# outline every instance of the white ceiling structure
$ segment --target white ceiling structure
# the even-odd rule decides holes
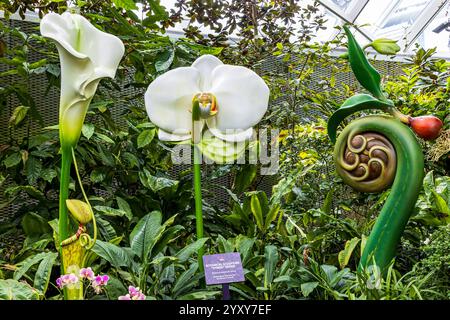
[[[352,23],[358,27],[355,36],[360,43],[364,44],[378,38],[388,38],[397,40],[402,50],[398,56],[408,55],[416,44],[426,49],[437,47],[437,56],[450,59],[450,0],[316,0],[320,5],[320,10],[327,17],[326,30],[320,30],[316,35],[316,41],[321,42],[331,40],[338,35],[338,30],[334,27],[348,23]],[[167,31],[174,36],[182,36],[184,27],[188,25],[188,21],[184,21]],[[176,0],[160,0],[160,2],[168,11],[174,8]],[[27,12],[27,20],[39,21],[37,15]],[[296,0],[303,4],[312,4],[315,0]],[[137,15],[144,18],[141,10],[136,10]],[[204,28],[205,34],[211,31]],[[12,18],[18,18],[16,13]],[[0,16],[4,16],[1,11]]]
[[[326,29],[318,31],[316,40],[321,42],[333,39],[340,32],[334,27],[347,23],[352,23],[359,27],[355,35],[357,40],[364,44],[378,38],[388,38],[396,40],[402,49],[400,55],[409,54],[416,43],[427,49],[437,47],[437,55],[446,58],[450,58],[450,0],[317,0],[321,5],[322,12],[327,18]],[[174,8],[175,0],[161,0],[161,4],[165,6],[167,10]],[[179,34],[187,22],[177,25],[172,31]],[[306,4],[311,4],[315,0],[297,0]]]

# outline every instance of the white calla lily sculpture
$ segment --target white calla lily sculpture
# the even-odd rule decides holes
[[[40,30],[42,35],[55,41],[59,53],[61,65],[61,88],[59,121],[60,127],[61,143],[65,146],[75,146],[79,138],[86,113],[89,105],[96,91],[99,81],[104,77],[114,78],[117,69],[124,52],[124,46],[120,39],[113,35],[101,31],[96,28],[82,15],[66,12],[61,15],[54,13],[50,13],[44,16],[40,25]]]
[[[66,273],[69,263],[75,256],[80,257],[77,261],[81,259],[80,251],[86,247],[92,247],[96,237],[95,220],[93,216],[94,230],[94,240],[88,244],[85,240],[83,248],[75,249],[73,245],[68,244],[73,237],[69,237],[69,223],[67,203],[69,193],[70,171],[73,160],[81,189],[88,206],[92,210],[88,201],[79,177],[74,150],[79,139],[86,114],[90,103],[95,93],[100,80],[105,77],[114,78],[116,71],[124,53],[124,46],[120,39],[115,36],[101,31],[96,28],[84,17],[75,13],[66,12],[62,14],[50,13],[44,16],[40,24],[40,30],[42,35],[53,40],[56,44],[59,53],[61,68],[61,85],[59,115],[59,128],[62,158],[60,186],[59,213],[59,241],[61,241],[62,267],[62,274]],[[69,299],[74,298],[80,298],[78,292],[67,293],[67,289],[64,296]],[[71,248],[72,252],[64,255],[63,245]],[[80,232],[77,232],[74,241],[78,240]]]
[[[267,111],[270,91],[264,80],[253,71],[245,67],[225,64],[213,55],[203,55],[194,62],[191,67],[182,67],[171,70],[155,79],[149,86],[145,94],[145,104],[149,118],[159,128],[158,135],[160,140],[174,142],[191,140],[194,146],[194,188],[197,234],[198,239],[203,238],[203,225],[201,191],[201,150],[209,158],[214,155],[214,149],[221,149],[221,158],[227,162],[236,158],[240,150],[244,150],[245,144],[253,135],[253,128],[262,118]],[[219,143],[211,139],[202,141],[202,132],[207,127],[209,136],[213,135]],[[200,270],[203,270],[203,247],[198,254]]]

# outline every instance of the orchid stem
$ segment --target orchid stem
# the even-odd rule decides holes
[[[195,145],[193,146],[194,152],[194,161],[193,165],[194,183],[195,210],[196,218],[196,228],[197,240],[201,239],[204,235],[203,228],[202,200],[201,185],[201,153],[198,147]],[[202,273],[204,271],[203,264],[204,247],[202,246],[198,251],[198,261],[199,269]]]
[[[59,205],[59,242],[55,245],[60,248],[61,266],[61,275],[65,274],[65,267],[63,262],[63,258],[61,242],[68,238],[69,231],[69,227],[68,210],[66,205],[66,201],[69,195],[70,173],[71,166],[72,160],[71,150],[68,148],[61,148],[62,155],[61,162],[60,186]],[[64,289],[64,296],[67,300],[67,291],[68,290]]]

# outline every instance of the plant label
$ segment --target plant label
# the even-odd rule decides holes
[[[203,256],[204,269],[206,282],[207,285],[224,284],[237,282],[241,282],[245,281],[241,259],[240,254],[241,253],[235,252],[233,253],[227,253],[221,254],[207,255]]]

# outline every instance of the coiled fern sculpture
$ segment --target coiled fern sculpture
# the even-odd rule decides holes
[[[363,192],[380,192],[392,186],[391,191],[375,223],[364,248],[359,265],[359,270],[375,263],[384,273],[395,256],[396,249],[414,206],[421,188],[424,174],[424,159],[422,150],[414,133],[425,139],[433,139],[437,137],[443,124],[438,118],[431,116],[413,118],[399,112],[391,101],[386,98],[381,89],[381,77],[367,59],[364,52],[355,40],[348,27],[343,26],[348,38],[348,58],[353,72],[358,80],[372,95],[366,94],[358,94],[346,100],[340,108],[331,116],[328,122],[328,133],[331,140],[335,144],[334,157],[337,172],[342,178],[344,182],[356,190]],[[354,113],[366,109],[380,109],[391,115],[371,115],[353,121],[344,128],[336,140],[337,128],[344,118]]]

